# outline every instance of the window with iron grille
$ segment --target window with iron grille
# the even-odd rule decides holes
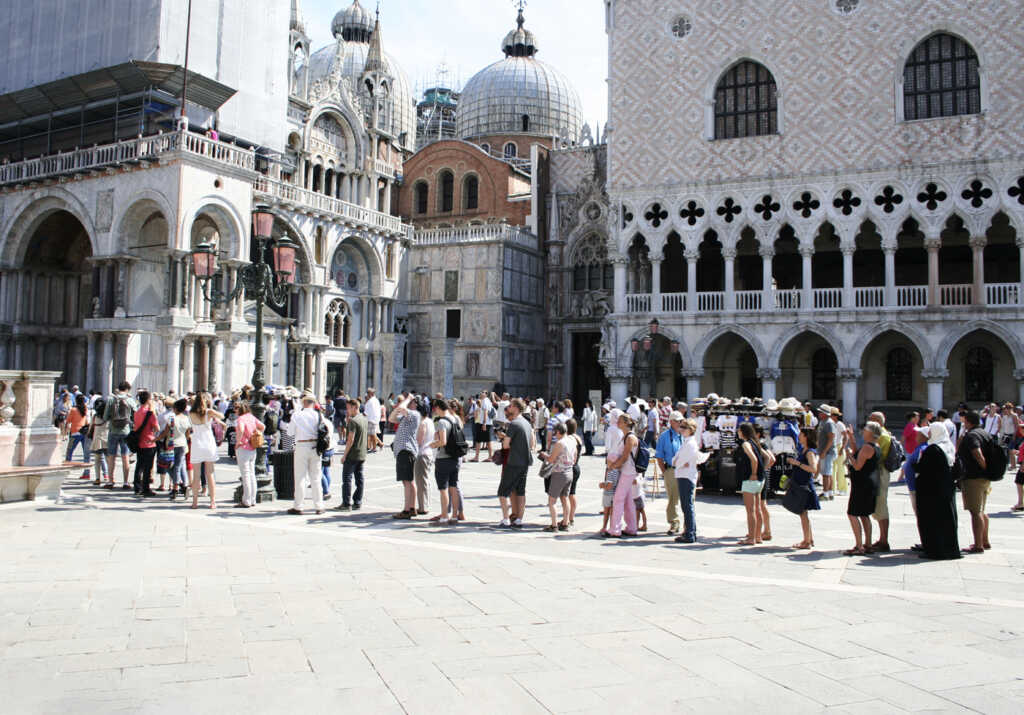
[[[416,183],[414,192],[415,196],[415,210],[417,214],[426,214],[428,210],[428,197],[429,191],[427,183],[422,181]]]
[[[449,171],[442,171],[440,179],[440,185],[439,208],[440,212],[452,212],[454,203],[454,175]]]
[[[760,64],[747,59],[728,70],[720,79],[716,87],[715,98],[715,139],[727,139],[774,134],[778,133],[777,85],[770,71]]]
[[[904,66],[904,119],[909,120],[925,119],[981,113],[980,81],[978,57],[972,47],[960,38],[944,33],[940,33],[927,38],[914,49]]]
[[[985,347],[977,346],[969,349],[966,356],[964,368],[965,372],[964,384],[965,388],[964,399],[973,402],[992,402],[994,390],[993,359],[992,353]]]
[[[834,352],[827,348],[821,348],[812,355],[812,394],[813,398],[833,399],[837,397],[836,391],[837,383],[837,360]]]
[[[913,374],[913,359],[909,350],[901,347],[892,350],[888,353],[886,363],[886,401],[905,401],[912,400]]]

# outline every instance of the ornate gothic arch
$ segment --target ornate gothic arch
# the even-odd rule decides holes
[[[840,368],[860,369],[864,353],[874,340],[885,333],[892,332],[903,334],[914,345],[921,357],[923,366],[930,366],[934,364],[932,352],[928,340],[916,329],[904,322],[889,321],[878,323],[859,338],[852,348],[844,353],[846,360],[840,359]]]
[[[718,338],[731,333],[745,340],[753,350],[758,362],[758,367],[768,367],[768,356],[760,340],[752,331],[738,324],[724,324],[708,332],[692,350],[693,365],[703,366],[707,351]]]
[[[2,256],[2,265],[16,267],[23,263],[28,247],[29,240],[42,222],[49,216],[58,211],[65,211],[75,217],[84,228],[89,238],[92,255],[104,255],[97,245],[96,229],[88,210],[74,195],[59,187],[48,187],[45,191],[46,195],[38,198],[29,198],[22,209],[13,212],[13,218],[0,235],[3,241]]]
[[[779,368],[781,357],[790,343],[804,333],[811,333],[819,336],[832,348],[838,359],[847,352],[844,344],[833,331],[821,324],[813,323],[800,323],[787,330],[775,343],[764,367],[769,368]]]
[[[1015,369],[1024,368],[1024,345],[1018,337],[997,322],[985,320],[971,321],[949,333],[936,351],[933,367],[938,370],[946,369],[949,357],[956,345],[966,336],[977,331],[987,332],[1003,341],[1014,359]]]

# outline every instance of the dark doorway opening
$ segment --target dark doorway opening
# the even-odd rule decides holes
[[[328,394],[333,396],[338,389],[344,391],[344,379],[345,363],[328,363],[327,370],[327,388]]]
[[[599,332],[572,333],[572,396],[576,414],[580,415],[591,390],[600,390],[603,397],[610,393],[610,386],[603,369],[598,360],[600,345],[602,337]]]

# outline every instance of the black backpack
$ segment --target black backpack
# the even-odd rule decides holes
[[[453,421],[448,418],[440,418],[449,424],[445,448],[446,453],[452,458],[457,459],[465,457],[469,449],[464,430],[458,427]]]
[[[318,455],[322,457],[328,450],[330,446],[329,429],[327,424],[322,415],[321,416],[318,422],[316,442],[315,448]]]
[[[648,446],[642,439],[638,441],[638,445],[633,457],[634,466],[638,474],[644,474],[649,466],[650,460],[650,451]]]
[[[906,458],[905,450],[900,442],[893,436],[890,444],[890,448],[884,464],[885,469],[890,473],[898,472]]]
[[[1006,452],[999,443],[997,439],[988,434],[982,451],[985,457],[986,463],[986,477],[991,481],[999,481],[1003,479],[1008,465],[1008,461]]]

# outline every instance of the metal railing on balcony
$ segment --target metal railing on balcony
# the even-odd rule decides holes
[[[400,218],[360,206],[294,185],[261,176],[253,181],[253,189],[255,196],[323,212],[393,234],[407,233],[407,227],[403,227]]]

